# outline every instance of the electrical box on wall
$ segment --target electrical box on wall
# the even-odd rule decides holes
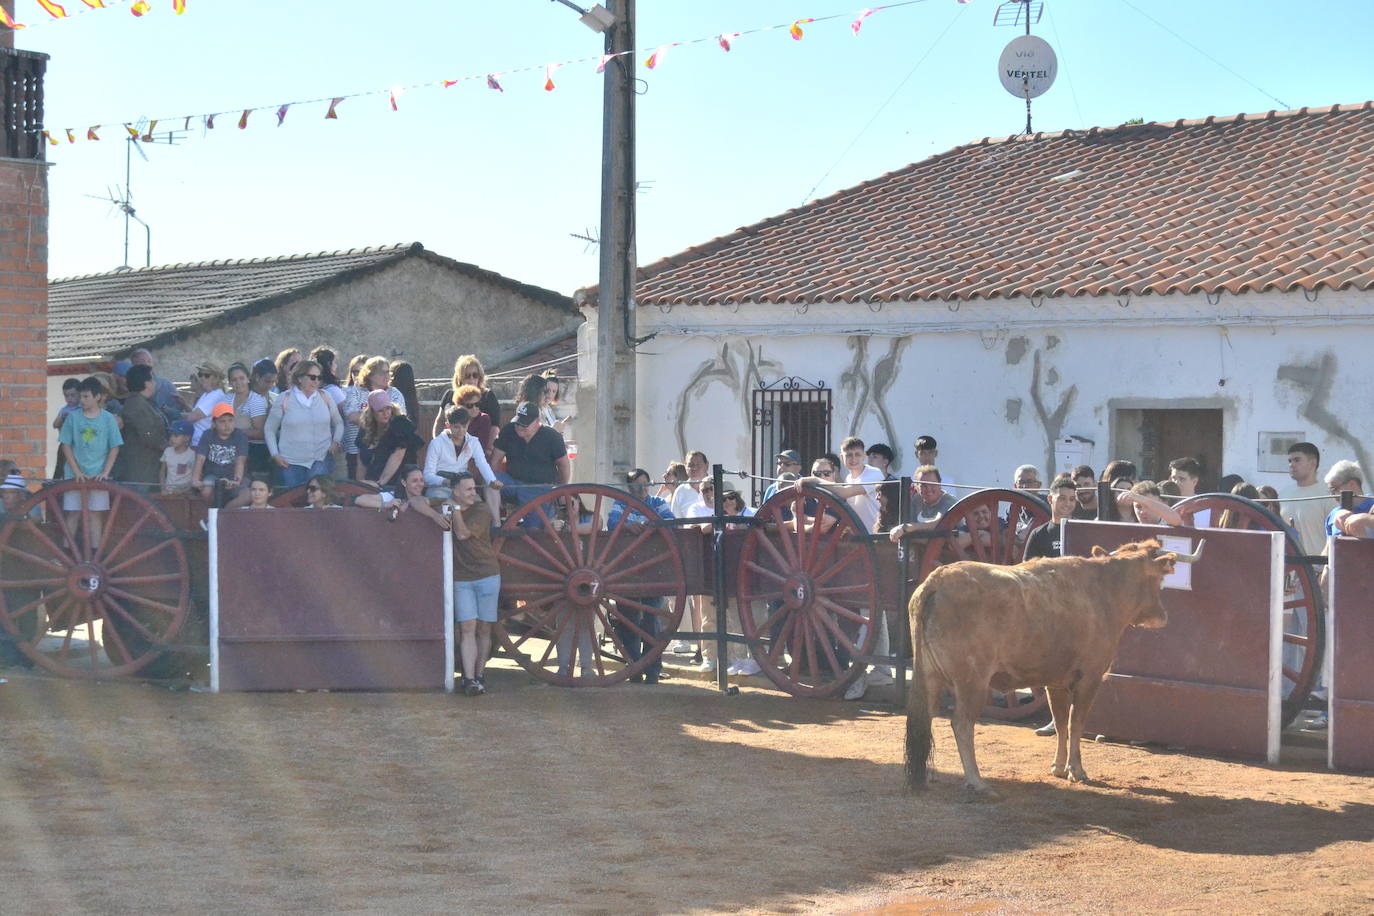
[[[1288,469],[1287,454],[1292,445],[1306,440],[1306,431],[1294,431],[1290,432],[1259,432],[1257,458],[1257,469],[1262,472],[1286,473]]]
[[[1066,473],[1071,474],[1075,468],[1081,465],[1091,463],[1091,444],[1072,438],[1060,438],[1055,445],[1055,466],[1052,474]]]

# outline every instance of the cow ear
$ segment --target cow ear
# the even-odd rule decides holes
[[[1094,545],[1092,549],[1091,556],[1095,558],[1110,555],[1099,545]]]
[[[1166,575],[1173,572],[1175,566],[1176,554],[1171,552],[1160,554],[1154,558],[1154,561],[1161,566]]]

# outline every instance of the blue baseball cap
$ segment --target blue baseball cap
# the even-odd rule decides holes
[[[193,436],[194,431],[194,426],[190,421],[184,420],[178,420],[170,423],[170,433],[177,435]]]

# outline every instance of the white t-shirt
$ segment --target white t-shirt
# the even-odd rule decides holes
[[[677,518],[694,517],[689,515],[689,509],[696,504],[704,504],[700,494],[688,483],[683,483],[674,490],[670,505],[673,516]]]
[[[886,479],[880,470],[866,464],[856,476],[845,467],[846,475],[844,482],[850,484],[858,483],[871,484],[865,487],[865,493],[849,497],[846,500],[859,518],[866,532],[874,532],[879,516],[879,509],[876,490],[876,485]]]
[[[203,433],[209,429],[212,423],[211,413],[216,405],[220,403],[232,403],[232,396],[226,392],[217,390],[204,393],[197,399],[193,409],[201,412],[205,415],[194,423],[194,430],[191,442],[192,448],[196,447]]]
[[[1326,541],[1325,521],[1328,515],[1338,504],[1331,496],[1326,484],[1319,480],[1308,486],[1292,485],[1281,492],[1281,515],[1286,520],[1291,520],[1302,542],[1303,548],[1307,555],[1319,555],[1325,547]],[[1300,497],[1315,497],[1327,499],[1295,501]]]
[[[197,454],[194,448],[189,447],[183,452],[179,453],[170,445],[164,448],[160,461],[168,468],[163,486],[168,490],[189,487],[192,481],[194,464]]]

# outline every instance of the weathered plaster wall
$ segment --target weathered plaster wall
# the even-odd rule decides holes
[[[788,374],[826,382],[834,391],[833,438],[855,433],[869,442],[888,441],[900,455],[902,473],[912,471],[911,442],[922,433],[939,438],[942,468],[957,482],[1009,485],[1013,469],[1022,462],[1051,467],[1054,439],[1071,435],[1094,441],[1085,458],[1099,469],[1112,455],[1112,399],[1150,399],[1154,407],[1213,405],[1223,409],[1223,467],[1257,483],[1286,484],[1286,474],[1257,472],[1259,432],[1301,430],[1323,450],[1323,470],[1339,457],[1362,458],[1374,450],[1374,410],[1358,360],[1374,340],[1374,296],[1325,293],[1317,306],[1296,295],[1269,294],[1211,304],[1195,299],[1043,303],[1036,309],[1024,301],[948,309],[941,305],[906,306],[875,314],[862,305],[814,307],[804,314],[790,307],[641,309],[638,333],[661,332],[639,356],[638,463],[657,469],[686,448],[699,448],[729,468],[747,468],[750,457],[749,398],[752,387]]]
[[[295,345],[306,351],[321,343],[335,348],[344,364],[358,352],[411,361],[419,377],[450,376],[455,357],[473,351],[489,365],[556,335],[571,333],[582,321],[575,313],[554,308],[497,285],[464,276],[425,259],[411,257],[386,270],[344,285],[329,288],[230,326],[194,335],[158,351],[159,372],[178,382],[185,380],[198,361],[211,358],[222,366],[237,360],[249,362]]]

